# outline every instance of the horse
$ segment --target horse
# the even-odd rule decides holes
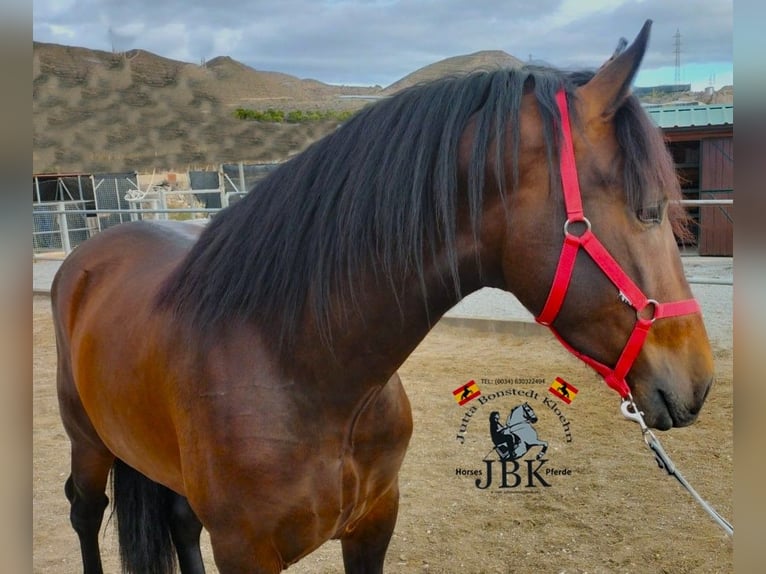
[[[346,573],[381,573],[400,504],[398,476],[412,432],[412,412],[397,370],[445,312],[466,295],[486,286],[509,290],[572,350],[643,411],[647,425],[663,430],[695,421],[714,378],[712,355],[704,324],[685,278],[676,241],[682,220],[672,214],[681,192],[663,139],[629,88],[648,44],[649,20],[631,45],[613,55],[596,71],[573,72],[534,67],[481,71],[414,86],[366,107],[334,131],[273,171],[241,200],[218,213],[204,229],[181,222],[131,222],[107,229],[77,247],[64,261],[53,281],[51,297],[57,347],[57,389],[62,422],[71,444],[71,470],[64,487],[86,574],[102,573],[98,534],[106,507],[109,475],[123,568],[130,573],[205,572],[198,541],[203,528],[208,532],[218,572],[273,574],[302,559],[329,539],[339,539]]]
[[[541,446],[540,450],[536,456],[536,460],[542,459],[547,451],[548,443],[538,438],[537,432],[532,425],[539,420],[531,406],[526,402],[513,408],[509,414],[504,426],[500,424],[499,411],[493,411],[490,415],[490,434],[496,451],[501,460],[515,460],[523,456],[532,446]]]

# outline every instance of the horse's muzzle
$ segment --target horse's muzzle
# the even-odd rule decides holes
[[[660,384],[647,396],[638,397],[636,402],[639,408],[644,414],[644,420],[649,427],[660,430],[668,430],[673,427],[683,427],[691,425],[695,422],[711,388],[714,379],[711,375],[704,383],[697,383],[691,401],[682,399],[674,389],[673,383]]]

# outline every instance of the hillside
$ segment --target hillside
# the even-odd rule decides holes
[[[385,96],[417,83],[452,74],[520,65],[521,61],[502,51],[485,51],[449,58],[421,68],[387,87],[337,86],[280,73],[256,70],[223,55],[201,65],[171,60],[140,49],[117,53],[35,42],[33,48],[33,172],[50,173],[174,170],[183,172],[191,168],[213,168],[223,162],[270,162],[284,160],[338,127],[335,120],[294,125],[236,120],[235,108],[297,110],[357,110],[368,103],[367,99]],[[709,97],[718,102],[719,92]]]
[[[204,66],[175,61],[141,50],[117,54],[102,51],[34,42],[33,56],[33,168],[36,173],[52,172],[172,169],[184,170],[191,166],[211,166],[226,161],[277,161],[303,148],[335,127],[335,122],[302,125],[258,124],[237,120],[232,113],[238,107],[261,109],[354,109],[364,105],[364,101],[338,99],[340,94],[363,95],[379,93],[379,88],[333,86],[312,80],[302,80],[285,74],[257,71],[227,57],[215,58]]]
[[[493,70],[499,68],[521,67],[524,62],[502,51],[482,51],[467,55],[456,56],[445,59],[419,69],[385,88],[384,93],[392,94],[400,90],[418,83],[434,80],[446,76],[464,73],[468,71],[481,70]]]

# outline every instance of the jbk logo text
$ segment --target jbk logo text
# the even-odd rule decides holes
[[[548,487],[552,486],[542,476],[558,472],[543,468],[548,461],[546,458],[539,460],[485,460],[486,470],[485,476],[475,479],[476,488],[484,490],[492,486],[494,480],[497,479],[497,488],[502,489]]]

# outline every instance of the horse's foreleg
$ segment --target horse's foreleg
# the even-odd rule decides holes
[[[385,556],[395,525],[398,513],[399,495],[398,485],[396,484],[383,495],[366,515],[356,523],[351,531],[344,534],[341,538],[344,565],[346,574],[382,574]]]
[[[72,451],[72,471],[65,484],[65,493],[70,503],[70,521],[79,538],[84,574],[103,574],[98,538],[105,510],[108,505],[108,499],[105,493],[108,475],[114,458],[107,452],[82,449],[73,444]]]
[[[539,453],[537,454],[536,459],[539,460],[545,456],[548,447],[548,443],[545,441],[539,441],[538,445],[542,445],[542,447]]]
[[[180,570],[182,574],[205,574],[205,570],[200,549],[200,537],[202,529],[202,524],[190,506],[186,497],[175,494],[172,504],[170,522],[171,536],[177,552]]]

